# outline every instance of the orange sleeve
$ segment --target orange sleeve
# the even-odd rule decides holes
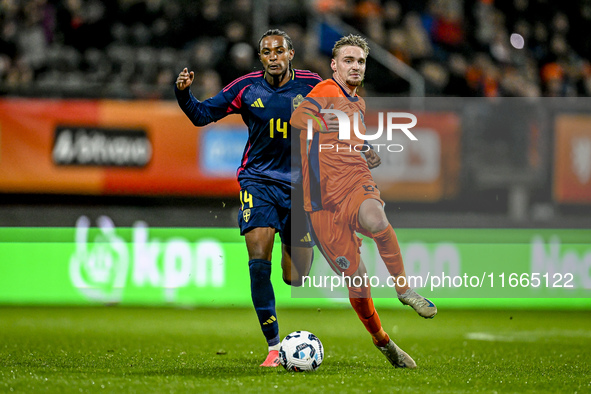
[[[308,120],[312,119],[313,130],[318,133],[325,128],[322,114],[319,113],[322,108],[328,108],[329,104],[330,98],[339,96],[338,86],[331,80],[325,80],[314,87],[306,97],[305,99],[293,113],[290,122],[292,126],[300,130],[306,130],[307,126]]]
[[[301,130],[306,130],[308,126],[307,127],[308,120],[312,119],[313,130],[316,132],[320,132],[324,126],[322,117],[320,113],[318,113],[319,110],[316,105],[305,99],[292,114],[290,121],[290,124],[295,128]]]

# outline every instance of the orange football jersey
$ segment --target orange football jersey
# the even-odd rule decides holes
[[[291,125],[300,131],[300,146],[302,161],[303,184],[304,194],[304,206],[306,211],[317,211],[323,209],[331,210],[347,196],[359,183],[372,179],[363,151],[368,149],[365,140],[357,136],[353,129],[355,123],[359,135],[364,136],[366,131],[363,118],[365,113],[365,102],[360,96],[349,96],[333,78],[317,84],[293,113],[291,119]],[[327,132],[326,125],[322,116],[326,118],[330,114],[321,114],[320,109],[331,109],[331,108],[345,112],[349,121],[349,138],[340,140],[338,132]],[[308,127],[310,119],[312,128],[311,139],[308,133]]]

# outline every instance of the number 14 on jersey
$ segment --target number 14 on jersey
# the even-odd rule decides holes
[[[287,138],[287,131],[288,129],[287,122],[282,122],[280,118],[275,119],[271,117],[269,126],[270,132],[270,138],[274,138],[275,132],[276,131],[283,134],[283,138]]]

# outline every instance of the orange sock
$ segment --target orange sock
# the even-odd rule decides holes
[[[388,334],[381,328],[379,332],[372,334],[372,337],[374,344],[378,346],[383,347],[388,343],[390,339]]]
[[[404,265],[396,235],[391,225],[389,225],[386,229],[371,235],[376,243],[380,255],[385,263],[389,273],[396,281],[396,290],[398,294],[403,294],[409,287],[406,280],[397,280],[399,276],[406,278]],[[399,286],[399,282],[402,286]]]
[[[385,346],[389,340],[388,334],[383,330],[379,316],[376,310],[368,288],[349,288],[349,299],[352,306],[361,321],[364,325],[367,331],[371,334],[373,342],[379,346]]]

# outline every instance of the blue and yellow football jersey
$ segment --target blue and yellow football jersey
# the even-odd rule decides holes
[[[241,115],[248,128],[248,140],[237,173],[239,184],[244,185],[250,181],[267,183],[290,187],[294,184],[301,183],[300,158],[298,154],[291,156],[292,148],[291,128],[289,124],[291,113],[316,84],[323,81],[318,75],[306,70],[292,70],[292,79],[280,87],[273,87],[264,79],[264,71],[256,71],[234,80],[215,96],[201,102],[194,97],[189,89],[179,90],[175,87],[175,91],[178,102],[183,111],[196,126],[203,126],[221,119],[228,115],[237,113]],[[294,143],[299,143],[299,138],[295,136]],[[299,152],[299,147],[294,147],[294,152]]]

